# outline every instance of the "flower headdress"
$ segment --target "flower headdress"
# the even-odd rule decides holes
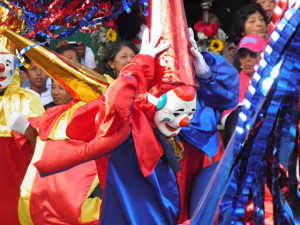
[[[105,49],[113,43],[120,40],[120,37],[117,30],[117,25],[113,22],[115,21],[111,21],[107,23],[102,25],[99,29],[91,33],[92,40],[97,44],[98,49],[96,55],[96,63],[98,66],[98,61],[102,59],[104,54]]]
[[[209,24],[203,21],[198,21],[194,26],[194,31],[195,29],[198,38],[197,45],[198,45],[198,49],[202,51],[206,51],[210,52],[214,54],[222,54],[222,53],[224,46],[224,42],[226,41],[227,37],[226,33],[221,29],[219,28],[217,24]]]

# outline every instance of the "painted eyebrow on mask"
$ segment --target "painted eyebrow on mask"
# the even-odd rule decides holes
[[[184,109],[179,109],[174,112],[180,111],[183,112],[186,110]],[[196,109],[194,108],[190,111],[196,111]]]

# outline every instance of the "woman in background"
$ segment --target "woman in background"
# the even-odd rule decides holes
[[[118,77],[120,72],[122,69],[124,67],[130,63],[135,55],[138,54],[139,50],[136,46],[136,45],[131,42],[126,41],[123,41],[119,42],[115,42],[106,48],[99,60],[98,67],[99,72],[102,74],[106,74],[110,75],[114,79]]]
[[[264,11],[259,4],[255,3],[251,3],[251,4],[246,5],[235,12],[229,32],[229,41],[234,43],[237,45],[242,38],[247,35],[252,34],[256,34],[264,38],[265,38],[267,30],[267,17]]]

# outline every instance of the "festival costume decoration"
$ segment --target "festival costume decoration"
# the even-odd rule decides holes
[[[20,186],[33,154],[33,147],[25,137],[12,132],[8,125],[9,123],[10,112],[18,112],[22,113],[27,117],[32,117],[41,115],[44,111],[39,99],[35,95],[20,88],[19,76],[18,73],[17,60],[14,54],[16,54],[16,50],[8,39],[1,35],[0,48],[0,82],[1,86],[0,91],[0,143],[1,147],[0,162],[0,197],[1,201],[0,208],[0,224],[10,224],[14,225],[19,223],[17,210],[18,204]],[[14,7],[10,11],[0,6],[1,29],[11,29],[17,32],[22,32],[23,21],[17,18],[16,14],[20,12]],[[2,3],[6,3],[6,1],[2,1]]]
[[[33,36],[37,33],[42,36],[50,39],[70,36],[80,30],[87,33],[90,33],[100,28],[102,24],[114,19],[124,11],[130,12],[130,6],[134,3],[139,3],[144,5],[144,13],[147,14],[147,7],[148,3],[147,0],[121,0],[99,1],[77,0],[72,0],[67,2],[64,0],[31,1],[33,0],[8,0],[4,2],[0,2],[0,5],[9,9],[9,6],[5,3],[7,2],[23,11],[25,22],[33,31],[26,36],[29,38]],[[67,27],[68,29],[58,34],[54,34],[55,31],[62,27]]]
[[[216,169],[193,216],[191,224],[213,224],[215,218],[221,225],[225,219],[230,223],[239,224],[252,221],[256,224],[266,224],[266,216],[271,215],[272,223],[279,224],[300,224],[299,181],[297,177],[299,170],[296,165],[299,160],[299,45],[300,6],[298,1],[280,1],[278,5],[285,7],[275,9],[272,22],[274,26],[270,34],[269,41],[264,53],[264,57],[260,61],[257,71],[254,75],[238,119],[236,130],[228,146],[222,159]],[[281,18],[280,22],[275,20]],[[284,11],[289,6],[288,10]]]
[[[22,113],[18,112],[10,112],[9,126],[11,130],[15,131],[23,135],[25,134],[27,127],[28,129],[29,123],[29,122],[27,118]]]
[[[196,110],[196,96],[195,89],[191,87],[185,85],[174,89],[161,96],[160,100],[157,104],[157,111],[154,117],[154,123],[160,132],[167,137],[175,136],[179,133],[181,128],[190,125],[193,115]]]
[[[73,60],[67,58],[61,55],[42,46],[38,45],[34,42],[28,39],[9,30],[4,30],[2,34],[15,44],[19,49],[27,48],[26,55],[33,61],[41,68],[52,78],[62,85],[75,99],[87,102],[88,101],[99,98],[103,93],[105,93],[108,87],[112,83],[113,79],[107,75],[101,75],[97,73],[93,70]]]
[[[66,148],[73,149],[85,143],[81,141],[70,140],[66,133],[66,127],[75,111],[86,103],[85,102],[74,100],[68,104],[55,106],[48,109],[41,117],[29,118],[31,126],[38,131],[38,135],[34,154],[20,188],[21,194],[19,201],[19,219],[22,224],[42,225],[47,224],[76,224],[95,225],[99,224],[99,216],[101,201],[100,196],[95,191],[100,188],[97,173],[96,165],[94,161],[87,162],[69,170],[43,178],[40,177],[33,163],[39,160],[44,151],[51,151],[56,148],[62,154]]]
[[[202,168],[201,161],[204,155],[200,149],[209,154],[214,154],[214,143],[217,139],[216,121],[218,116],[224,108],[236,106],[238,93],[234,86],[238,80],[238,75],[236,70],[220,56],[213,56],[208,53],[203,53],[203,59],[188,53],[191,49],[190,36],[185,21],[182,1],[178,0],[170,1],[154,1],[149,4],[156,10],[161,10],[161,17],[153,17],[166,27],[153,27],[151,22],[150,42],[144,38],[142,46],[142,54],[138,54],[129,65],[122,70],[121,74],[110,87],[107,93],[98,100],[92,101],[77,110],[68,126],[66,131],[68,136],[73,139],[83,140],[89,143],[74,149],[66,149],[61,157],[63,161],[57,161],[58,153],[46,151],[42,153],[41,159],[34,164],[43,176],[72,167],[83,162],[95,159],[99,172],[99,178],[101,186],[104,191],[100,220],[100,224],[122,224],[127,223],[146,224],[173,224],[180,223],[187,219],[189,187],[198,171]],[[160,97],[167,93],[167,98],[170,93],[174,94],[194,106],[195,89],[199,84],[201,88],[197,90],[197,106],[190,126],[184,127],[189,122],[183,121],[181,125],[180,140],[178,136],[165,137],[155,126],[153,121],[155,114],[160,107],[165,105]],[[202,60],[210,67],[204,78],[194,76],[194,66],[203,65]],[[184,86],[192,90],[192,94],[184,95],[180,91],[184,90]],[[83,117],[88,126],[78,129]],[[167,46],[166,42],[170,42],[170,48],[156,55]],[[155,45],[162,32],[162,36],[157,47]],[[145,53],[143,47],[150,47]],[[184,32],[174,33],[184,28]],[[181,157],[183,148],[185,157]],[[182,57],[179,61],[178,54]],[[182,42],[180,46],[177,41]],[[200,135],[201,139],[195,137]],[[154,31],[158,28],[159,32]]]

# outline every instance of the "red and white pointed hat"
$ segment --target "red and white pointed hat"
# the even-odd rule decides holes
[[[156,106],[158,101],[158,98],[169,91],[180,86],[186,85],[194,87],[197,87],[197,83],[195,77],[195,73],[190,52],[191,44],[190,46],[188,31],[184,8],[182,0],[149,0],[149,8],[148,25],[150,32],[150,41],[152,35],[162,31],[162,35],[157,45],[168,41],[171,44],[169,48],[156,56],[155,61],[155,77],[148,87],[148,102]],[[148,108],[147,111],[151,114],[150,119],[154,115],[154,111]]]
[[[184,8],[182,0],[149,0],[149,7],[148,26],[150,30],[150,37],[161,30],[162,30],[162,36],[159,41],[158,45],[167,41],[171,44],[167,50],[156,56],[155,61],[155,78],[151,85],[162,84],[160,83],[179,85],[189,85],[196,86],[195,74],[191,56],[189,53],[191,45],[190,46],[189,39],[188,30]]]

